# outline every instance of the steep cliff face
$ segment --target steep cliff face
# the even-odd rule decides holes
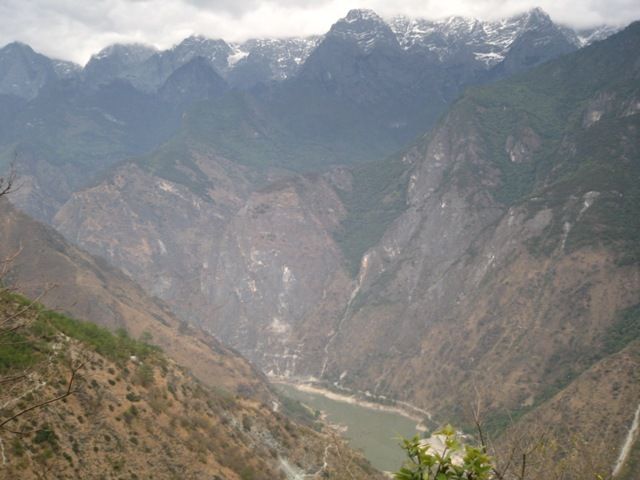
[[[299,351],[321,350],[333,323],[329,321],[309,331],[300,327],[311,311],[320,309],[332,317],[337,315],[346,301],[352,281],[344,266],[340,248],[333,236],[347,212],[337,191],[350,188],[351,174],[342,168],[324,175],[286,177],[259,188],[255,173],[215,156],[193,155],[193,163],[176,161],[170,171],[145,164],[126,164],[116,170],[110,180],[75,195],[55,217],[56,227],[68,238],[123,269],[151,293],[167,301],[181,317],[205,328],[242,351],[266,370],[281,374],[294,372]]]
[[[529,474],[536,478],[548,478],[561,471],[568,478],[586,478],[598,472],[605,477],[615,472],[615,478],[630,480],[637,476],[638,458],[638,436],[634,428],[637,412],[640,384],[638,377],[640,358],[640,343],[635,341],[622,350],[599,361],[579,376],[569,386],[539,408],[523,417],[519,422],[508,429],[500,443],[500,449],[505,453],[500,460],[504,462],[515,442],[536,442],[543,433],[552,446],[547,453],[547,460],[535,453],[529,458]],[[547,461],[550,456],[554,462]]]
[[[102,260],[94,257],[68,243],[61,235],[12,208],[8,202],[4,201],[0,203],[0,259],[13,259],[2,267],[7,270],[2,279],[5,284],[34,298],[51,308],[82,318],[89,318],[96,323],[114,330],[125,329],[134,339],[147,336],[175,360],[189,367],[199,380],[210,386],[220,386],[234,392],[242,392],[265,400],[272,397],[261,374],[236,353],[209,335],[190,327],[173,314],[165,303],[151,297],[128,277]]]
[[[332,235],[346,212],[332,182],[336,181],[348,183],[351,177],[347,171],[337,171],[328,175],[285,179],[253,192],[245,204],[227,224],[206,279],[208,290],[204,293],[220,306],[213,323],[203,319],[204,325],[223,339],[245,352],[267,372],[282,375],[299,373],[299,359],[316,358],[323,343],[322,339],[328,335],[332,327],[329,319],[337,315],[345,302],[351,280],[344,269],[341,252]],[[319,309],[328,314],[325,321],[304,325],[309,314]]]
[[[380,244],[366,253],[367,267],[353,312],[343,324],[327,374],[330,378],[360,388],[374,384],[380,393],[401,392],[409,398],[435,407],[446,404],[450,408],[461,399],[461,391],[473,392],[473,385],[504,383],[504,387],[489,393],[489,404],[525,405],[545,397],[543,387],[564,383],[598,358],[600,344],[622,310],[637,303],[638,275],[635,212],[637,208],[638,142],[638,116],[628,108],[637,103],[637,56],[638,28],[637,24],[608,45],[599,45],[536,71],[532,76],[469,93],[460,101],[429,140],[427,152],[414,169],[408,189],[408,209],[385,234]],[[574,78],[587,66],[591,75],[582,81]],[[447,401],[442,392],[450,389],[453,397]],[[366,339],[384,339],[382,346]],[[583,120],[598,117],[596,124]],[[559,98],[574,102],[561,104]],[[558,97],[547,97],[552,90]]]
[[[219,244],[228,219],[242,206],[252,184],[250,175],[245,169],[209,153],[189,149],[187,154],[167,148],[150,163],[143,159],[138,163],[129,163],[117,168],[109,180],[76,194],[56,215],[54,224],[68,238],[119,267],[138,281],[148,292],[169,302],[182,318],[207,323],[215,314],[212,301],[205,294],[207,286],[203,280],[212,266],[210,257]],[[169,167],[162,163],[166,160]]]

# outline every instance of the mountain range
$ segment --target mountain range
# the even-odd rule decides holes
[[[496,23],[459,18],[436,22],[398,18],[386,22],[370,10],[352,10],[322,37],[274,40],[250,40],[242,44],[228,44],[224,41],[192,36],[165,52],[143,45],[112,45],[93,56],[84,68],[42,56],[26,45],[13,43],[0,50],[0,162],[5,166],[19,156],[23,171],[22,206],[39,219],[50,220],[56,210],[77,190],[123,159],[150,152],[184,130],[185,114],[200,124],[223,125],[215,142],[218,153],[238,162],[261,168],[274,167],[300,171],[385,158],[430,127],[465,86],[490,81],[531,67],[614,32],[606,27],[580,33],[554,24],[543,11],[536,9]],[[205,110],[192,107],[204,99],[215,103]],[[57,175],[57,182],[47,181]]]
[[[481,402],[488,432],[504,444],[542,428],[557,445],[570,436],[575,442],[554,454],[568,460],[586,448],[603,473],[616,462],[640,397],[640,280],[638,238],[640,231],[640,23],[618,31],[608,26],[581,32],[554,23],[543,11],[536,9],[508,19],[486,22],[455,17],[441,21],[400,18],[385,20],[369,10],[352,10],[320,38],[249,41],[240,45],[195,36],[164,52],[140,45],[115,45],[95,55],[83,69],[53,61],[15,43],[0,50],[0,60],[11,74],[0,78],[0,146],[5,164],[15,161],[22,185],[10,198],[21,210],[53,226],[68,240],[124,272],[120,282],[136,280],[147,294],[158,298],[185,323],[203,329],[240,352],[266,374],[385,402],[403,402],[470,429],[469,404]],[[630,480],[640,447],[636,438],[625,461]],[[550,479],[555,466],[540,461],[538,476]],[[564,478],[585,478],[575,469]],[[113,324],[120,316],[102,312]]]

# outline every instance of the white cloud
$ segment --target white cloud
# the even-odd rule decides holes
[[[165,48],[194,33],[234,41],[263,36],[292,36],[324,33],[339,18],[352,8],[371,8],[384,16],[399,14],[436,18],[452,15],[461,15],[482,18],[496,18],[506,16],[539,6],[548,12],[555,21],[579,27],[585,27],[603,23],[622,25],[640,18],[640,2],[636,0],[398,0],[355,0],[348,2],[337,0],[91,0],[0,0],[0,46],[18,39],[48,55],[84,63],[91,55],[107,45],[117,42],[142,42]]]

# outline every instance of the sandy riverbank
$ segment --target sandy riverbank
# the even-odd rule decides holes
[[[397,405],[386,405],[358,398],[357,394],[341,394],[308,382],[297,382],[290,379],[273,377],[270,379],[272,383],[278,383],[290,386],[300,391],[320,395],[335,401],[346,403],[369,409],[394,413],[417,422],[417,431],[426,431],[426,426],[422,424],[425,418],[431,418],[429,412],[409,404],[397,402]]]

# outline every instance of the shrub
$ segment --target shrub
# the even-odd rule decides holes
[[[462,446],[456,437],[455,431],[450,425],[435,433],[443,437],[444,450],[438,451],[428,444],[421,441],[418,436],[403,441],[402,447],[406,452],[408,458],[404,467],[394,475],[396,480],[488,480],[492,477],[493,467],[489,456],[480,448],[469,446]],[[454,457],[462,455],[457,462]]]
[[[154,373],[153,368],[149,365],[145,363],[139,366],[136,372],[135,381],[141,385],[145,387],[151,386],[154,382]]]
[[[44,425],[41,429],[37,430],[34,436],[34,443],[38,444],[49,443],[52,447],[57,445],[58,438],[54,431],[47,425]]]

